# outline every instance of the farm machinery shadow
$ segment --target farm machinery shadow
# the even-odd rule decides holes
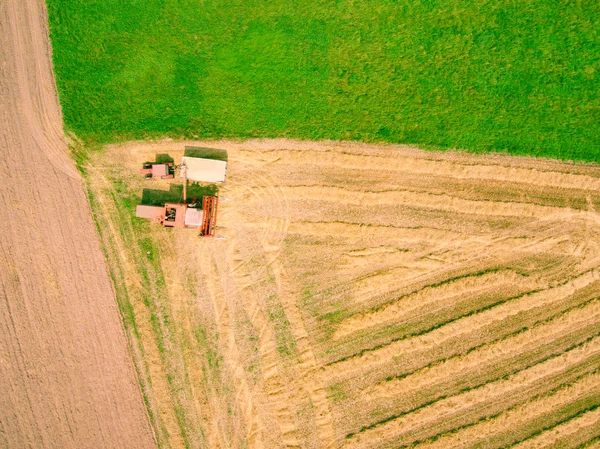
[[[189,157],[206,159],[217,160],[227,162],[228,160],[228,154],[227,150],[200,147],[197,147],[185,146],[184,157]]]
[[[156,206],[163,205],[166,203],[181,203],[183,200],[183,185],[175,184],[170,184],[169,190],[149,189],[143,189],[141,201],[141,205]],[[187,198],[195,198],[200,204],[205,196],[218,196],[218,187],[215,185],[202,185],[194,182],[188,184],[187,189]]]

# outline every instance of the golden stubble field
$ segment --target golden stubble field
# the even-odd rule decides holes
[[[166,447],[257,448],[307,448],[596,447],[600,433],[600,245],[600,167],[531,159],[420,151],[406,147],[266,140],[243,142],[196,142],[166,141],[110,146],[91,156],[87,171],[88,186],[150,417],[160,444]],[[225,149],[229,155],[228,181],[221,187],[217,239],[201,239],[191,230],[169,230],[131,216],[143,189],[170,189],[166,180],[143,180],[137,173],[142,162],[167,153],[179,162],[185,144]]]

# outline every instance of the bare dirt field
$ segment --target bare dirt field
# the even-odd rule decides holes
[[[110,146],[91,155],[87,170],[88,186],[117,293],[152,422],[160,444],[169,447],[250,448],[468,448],[595,447],[599,444],[600,362],[600,167],[532,159],[418,151],[407,147],[267,140],[243,142],[195,142],[167,141]],[[143,192],[174,189],[178,181],[144,180],[137,173],[142,163],[166,153],[179,162],[186,144],[228,150],[228,179],[219,192],[218,239],[199,238],[192,229],[167,229],[132,216]]]
[[[2,0],[0,4],[0,173],[0,448],[151,448],[156,446],[132,362],[110,279],[81,178],[68,155],[66,142],[62,133],[62,120],[51,69],[46,12],[43,0]]]

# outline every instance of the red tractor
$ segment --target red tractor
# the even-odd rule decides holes
[[[174,174],[175,170],[172,162],[162,163],[155,163],[147,162],[143,164],[143,168],[140,170],[140,174],[145,175],[146,179],[147,178],[159,177],[163,179],[170,179],[174,178]]]

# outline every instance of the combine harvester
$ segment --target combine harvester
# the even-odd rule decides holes
[[[206,182],[224,182],[227,162],[223,161],[189,157],[183,157],[180,169],[180,176],[183,180],[183,203],[166,203],[162,206],[138,205],[136,209],[136,217],[153,220],[167,227],[199,228],[199,236],[214,236],[215,232],[218,203],[218,196],[203,196],[202,209],[198,208],[195,199],[191,203],[187,202],[187,180]],[[160,176],[164,178],[174,178],[169,169],[172,163],[159,168],[155,171],[154,167],[159,164],[150,164],[151,168],[145,166],[139,173],[149,176]]]
[[[136,216],[142,218],[149,219],[157,222],[166,227],[199,228],[199,235],[204,236],[214,236],[216,223],[216,218],[218,198],[213,196],[206,196],[203,200],[203,210],[184,203],[167,203],[163,206],[158,206],[138,205],[136,209]]]

